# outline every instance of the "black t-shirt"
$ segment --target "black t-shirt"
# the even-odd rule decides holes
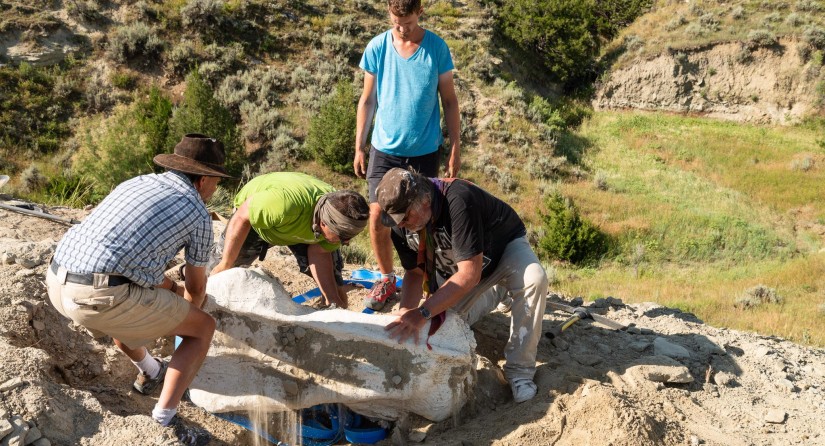
[[[457,179],[447,184],[443,194],[433,200],[441,199],[442,206],[434,224],[435,259],[439,285],[456,272],[458,262],[469,259],[478,254],[483,253],[482,278],[489,276],[498,264],[508,243],[526,234],[525,226],[519,216],[509,205],[477,186],[467,181]],[[392,240],[404,268],[409,270],[423,265],[418,265],[418,234],[396,227],[392,230]]]

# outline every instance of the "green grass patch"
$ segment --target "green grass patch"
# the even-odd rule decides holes
[[[825,346],[825,332],[820,328],[825,318],[816,308],[824,303],[825,277],[820,273],[825,266],[825,254],[816,254],[785,261],[770,260],[736,265],[707,263],[688,266],[662,265],[644,263],[637,270],[616,265],[584,270],[565,267],[556,267],[557,284],[553,286],[554,290],[572,296],[582,296],[589,299],[606,296],[618,297],[629,303],[650,301],[696,314],[700,319],[711,325],[778,335],[794,341],[821,347]],[[739,295],[760,283],[776,289],[783,298],[783,304],[764,304],[749,310],[738,309],[733,306]]]
[[[825,333],[817,329],[824,316],[815,309],[823,303],[825,255],[819,252],[824,241],[820,235],[800,229],[821,222],[825,204],[820,185],[825,179],[819,160],[825,158],[824,148],[817,144],[821,126],[811,124],[797,127],[762,127],[666,114],[605,112],[596,114],[571,136],[586,142],[581,164],[599,175],[598,185],[589,179],[559,185],[564,195],[573,198],[583,216],[616,239],[615,250],[596,267],[583,269],[562,266],[557,273],[559,292],[593,298],[610,295],[633,302],[651,301],[693,312],[710,324],[779,335],[802,343],[825,346]],[[758,284],[773,288],[783,297],[782,303],[761,305],[751,309],[734,309],[735,298]]]

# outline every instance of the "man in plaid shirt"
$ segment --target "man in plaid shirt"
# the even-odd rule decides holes
[[[176,146],[173,154],[160,154],[153,161],[168,170],[164,173],[139,176],[123,183],[113,190],[82,223],[71,228],[59,243],[47,274],[47,284],[50,301],[61,314],[84,326],[96,337],[108,335],[139,369],[138,377],[133,386],[139,393],[150,394],[165,380],[159,399],[152,412],[153,418],[164,426],[173,425],[179,438],[186,444],[201,444],[209,438],[208,431],[184,427],[175,415],[181,398],[202,364],[215,329],[215,320],[201,309],[206,299],[207,264],[213,239],[211,219],[205,205],[214,193],[221,178],[229,177],[224,169],[225,153],[220,141],[198,134],[188,134]],[[181,336],[182,341],[168,362],[151,356],[144,345],[157,338],[171,335]],[[163,275],[167,264],[182,248],[185,254],[185,285],[181,287]]]

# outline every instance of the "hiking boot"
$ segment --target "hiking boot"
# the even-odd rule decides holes
[[[525,378],[519,378],[509,381],[515,402],[519,403],[527,401],[533,398],[537,393],[537,386],[532,380]]]
[[[513,301],[509,294],[507,295],[506,295],[504,299],[497,305],[496,310],[502,313],[505,313],[510,312],[512,305]]]
[[[381,278],[373,284],[369,294],[365,299],[365,306],[373,310],[378,311],[382,309],[386,303],[389,297],[395,294],[397,290],[395,282],[395,278]]]
[[[132,387],[138,392],[145,395],[151,395],[163,382],[168,368],[169,362],[158,358],[153,358],[160,363],[160,371],[156,378],[151,378],[143,372],[139,373]]]
[[[211,434],[204,428],[187,425],[178,415],[175,415],[170,423],[167,427],[173,428],[178,441],[182,444],[188,446],[205,446],[211,441]]]

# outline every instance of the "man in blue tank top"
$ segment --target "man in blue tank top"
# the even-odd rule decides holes
[[[366,298],[366,306],[378,310],[396,290],[390,229],[381,222],[381,210],[376,200],[375,189],[387,171],[396,167],[411,168],[428,177],[438,177],[439,156],[438,149],[443,141],[439,100],[443,108],[450,141],[450,152],[444,177],[455,177],[460,169],[460,122],[458,101],[455,91],[452,71],[454,67],[449,49],[443,39],[419,26],[418,21],[423,12],[420,0],[388,0],[388,11],[392,28],[372,39],[367,46],[359,65],[364,71],[364,88],[358,105],[354,165],[356,175],[368,179],[370,210],[370,235],[373,251],[382,275]],[[371,141],[366,141],[374,117]]]

